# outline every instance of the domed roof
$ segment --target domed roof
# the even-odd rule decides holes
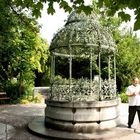
[[[82,45],[80,46],[92,45],[95,47],[100,46],[100,47],[105,49],[109,49],[113,51],[115,50],[114,45],[115,47],[115,44],[111,35],[105,28],[100,25],[97,15],[93,12],[89,15],[87,15],[83,12],[79,14],[74,11],[70,14],[66,23],[64,27],[56,34],[52,40],[50,47],[50,50],[55,50],[56,48],[58,49],[62,47],[67,47],[70,45]]]
[[[74,10],[69,16],[67,21],[66,25],[73,22],[83,22],[81,21],[85,22],[89,20],[90,20],[90,22],[94,20],[94,21],[98,22],[99,21],[97,15],[96,16],[95,12],[91,12],[93,13],[89,15],[84,14],[86,13],[81,12],[80,14],[75,12]]]

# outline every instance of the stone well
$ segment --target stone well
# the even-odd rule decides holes
[[[77,133],[93,133],[98,130],[99,131],[100,130],[109,129],[117,126],[118,120],[118,118],[117,120],[119,114],[118,111],[119,100],[115,99],[113,100],[106,101],[82,102],[72,102],[56,101],[52,101],[46,100],[47,108],[46,106],[45,115],[45,123],[47,127],[61,131],[67,131]]]

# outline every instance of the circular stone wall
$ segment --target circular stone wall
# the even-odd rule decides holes
[[[119,115],[118,111],[118,107],[120,100],[118,99],[113,99],[115,100],[103,101],[97,101],[91,102],[93,101],[85,102],[72,102],[56,101],[52,101],[46,100],[46,104],[47,106],[45,110],[45,124],[47,128],[49,128],[48,127],[53,129],[58,130],[73,132],[91,133],[98,130],[102,130],[112,128],[117,126],[117,119]]]

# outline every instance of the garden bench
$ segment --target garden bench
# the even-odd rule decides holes
[[[2,91],[0,91],[0,103],[2,103],[8,100],[10,100],[10,97],[7,96],[6,92]]]

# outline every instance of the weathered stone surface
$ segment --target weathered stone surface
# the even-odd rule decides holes
[[[2,123],[0,123],[0,140],[7,140],[11,138],[15,133],[16,132],[14,127],[10,125]]]
[[[103,130],[112,128],[117,126],[119,113],[118,112],[119,99],[115,99],[115,100],[104,101],[88,102],[74,102],[52,101],[51,103],[50,99],[48,102],[46,99],[46,104],[47,106],[45,110],[45,123],[46,127],[53,128],[51,129],[58,130],[81,133],[92,133],[97,131],[98,130]]]
[[[1,105],[0,108],[0,122],[6,124],[13,126],[14,124],[16,131],[15,135],[10,138],[9,140],[51,140],[48,138],[42,138],[39,134],[39,137],[37,134],[35,135],[32,134],[27,131],[27,126],[29,122],[34,121],[34,118],[37,118],[42,115],[44,120],[44,114],[45,104],[35,104],[25,105],[21,105],[17,104],[19,105]],[[117,135],[111,135],[114,137],[108,138],[104,137],[103,140],[139,140],[140,138],[140,134],[136,133],[134,133],[134,130],[136,128],[139,123],[137,115],[136,116],[134,122],[134,123],[132,126],[133,129],[128,129],[127,126],[128,108],[128,104],[120,104],[119,108],[120,112],[120,118],[122,125],[117,127],[117,129],[115,129],[115,133]],[[98,131],[98,135],[100,138],[104,136],[103,133],[99,132]],[[114,129],[110,129],[113,130],[108,132],[110,133],[105,133],[109,135],[111,134]],[[22,124],[24,125],[22,127],[21,124]],[[61,135],[61,133],[58,134]],[[53,137],[52,140],[54,140]],[[44,127],[44,122],[43,125]],[[0,131],[1,134],[1,129]],[[6,139],[1,139],[4,140]],[[20,124],[18,124],[19,122]],[[0,127],[1,128],[1,124]],[[96,138],[98,138],[97,136]],[[21,127],[18,127],[19,126]]]
[[[42,118],[37,118],[31,122],[28,126],[31,132],[37,135],[40,135],[46,138],[51,138],[53,140],[60,140],[58,139],[65,140],[103,140],[123,140],[121,138],[127,136],[133,134],[134,131],[131,129],[126,128],[128,127],[121,128],[123,127],[116,127],[111,129],[99,130],[96,127],[96,131],[95,131],[92,133],[73,133],[66,131],[55,130],[50,128],[48,128],[45,126],[44,125],[44,119]],[[137,138],[136,140],[138,140]]]
[[[44,138],[41,138],[37,136],[32,135],[32,134],[27,131],[27,126],[30,121],[39,116],[43,116],[44,114],[45,105],[43,104],[34,104],[22,105],[18,104],[16,105],[1,105],[0,108],[0,140],[40,140],[44,140]],[[8,129],[9,129],[7,135],[8,133],[7,139],[6,138],[6,134],[3,129],[3,126],[4,128],[7,123]]]
[[[136,133],[140,134],[140,122],[134,131]]]

